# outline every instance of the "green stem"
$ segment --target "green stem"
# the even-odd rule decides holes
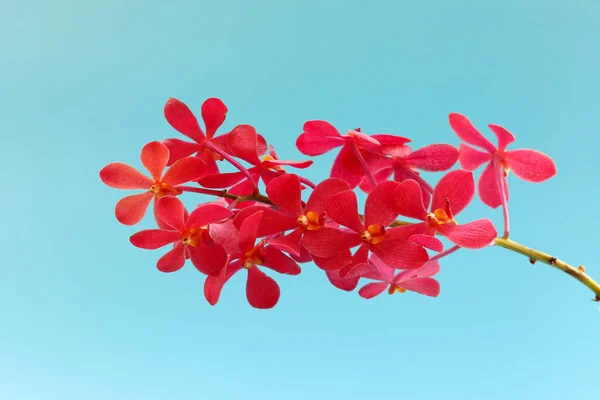
[[[495,241],[495,245],[501,247],[528,257],[531,263],[540,262],[551,266],[568,274],[589,288],[595,295],[594,301],[600,302],[600,285],[585,273],[585,269],[581,266],[576,268],[553,256],[525,246],[506,238],[497,238]]]

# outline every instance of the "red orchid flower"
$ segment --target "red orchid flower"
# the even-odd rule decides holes
[[[440,179],[434,190],[431,207],[431,212],[427,212],[423,204],[420,185],[413,180],[407,180],[399,183],[393,195],[397,212],[406,217],[418,219],[424,222],[410,226],[414,233],[422,233],[421,240],[438,232],[444,236],[453,243],[461,247],[472,249],[478,249],[490,245],[498,234],[491,221],[487,219],[480,219],[464,224],[458,224],[454,218],[474,199],[475,185],[472,172],[460,170],[453,170]]]
[[[403,293],[407,290],[433,297],[438,297],[440,290],[439,282],[431,277],[439,273],[440,267],[437,261],[428,262],[423,266],[416,270],[404,270],[397,274],[395,269],[391,268],[378,259],[376,255],[372,255],[369,262],[375,267],[374,271],[364,276],[365,278],[380,281],[368,283],[359,290],[359,295],[366,299],[370,299],[379,295],[388,289],[388,294]]]
[[[176,196],[182,193],[176,186],[199,178],[204,172],[207,166],[199,158],[193,157],[182,158],[176,162],[162,175],[169,158],[169,151],[167,147],[158,141],[153,141],[144,146],[141,153],[141,161],[152,177],[147,177],[128,164],[117,162],[109,164],[100,171],[100,177],[103,182],[110,187],[120,189],[143,189],[147,192],[125,197],[116,204],[115,213],[118,221],[126,225],[134,225],[142,220],[150,203],[153,198],[158,199],[168,195]],[[161,220],[157,219],[158,224]]]
[[[248,273],[246,288],[247,300],[252,307],[262,309],[273,308],[277,303],[280,296],[280,290],[278,284],[270,277],[265,274],[258,266],[264,266],[282,274],[297,275],[302,271],[295,261],[276,248],[269,245],[265,239],[256,244],[257,232],[263,212],[259,211],[246,219],[240,227],[238,239],[238,251],[229,257],[233,261],[228,264],[227,268],[223,270],[219,276],[206,278],[204,289],[205,297],[210,304],[214,305],[218,302],[222,288],[227,281],[236,273],[242,269],[246,269]]]
[[[488,164],[479,178],[478,189],[481,200],[490,207],[496,208],[502,204],[502,199],[500,187],[504,187],[506,200],[508,200],[508,186],[505,180],[510,169],[521,179],[531,182],[542,182],[556,175],[556,166],[550,157],[536,150],[526,149],[506,150],[507,146],[516,140],[514,135],[502,126],[491,124],[487,126],[496,134],[498,141],[498,147],[495,146],[479,132],[465,116],[453,112],[449,117],[450,125],[459,138],[469,144],[480,148],[485,151],[479,151],[465,144],[460,143],[460,166],[467,171],[474,171],[483,164],[487,162]],[[501,173],[497,173],[497,169],[501,169]]]
[[[389,179],[392,174],[395,181],[400,182],[408,179],[412,179],[418,182],[421,187],[425,205],[429,205],[431,198],[432,188],[420,175],[418,170],[433,172],[445,171],[451,168],[457,162],[459,155],[459,151],[453,146],[446,144],[433,144],[414,151],[408,146],[397,147],[390,150],[383,145],[379,150],[380,153],[390,157],[380,158],[373,158],[373,162],[368,160],[368,163],[374,172],[373,175],[378,183]],[[360,184],[361,190],[368,193],[374,188],[370,180],[364,177]],[[381,142],[386,142],[378,135],[372,135]]]
[[[300,169],[304,169],[313,164],[313,160],[299,161],[294,161],[280,160],[272,146],[269,146],[269,155],[265,155],[262,160],[258,158],[256,151],[243,145],[249,141],[238,140],[231,142],[229,146],[232,155],[243,159],[253,165],[248,171],[256,185],[261,178],[266,186],[274,179],[286,173],[282,166],[289,166]],[[200,185],[207,188],[229,188],[228,192],[232,194],[241,195],[249,195],[253,193],[254,187],[244,172],[234,172],[232,173],[223,173],[208,175],[203,178],[199,181]],[[239,129],[238,126],[232,133]],[[245,129],[255,129],[250,127]]]
[[[157,268],[163,272],[173,272],[182,268],[187,258],[191,259],[194,266],[201,272],[208,275],[219,275],[226,265],[227,254],[224,248],[212,238],[209,232],[209,226],[229,218],[232,214],[228,209],[216,204],[204,204],[199,206],[186,217],[186,211],[184,205],[177,197],[167,196],[158,200],[156,207],[160,219],[171,228],[169,229],[153,229],[143,230],[131,236],[130,241],[134,246],[145,249],[157,249],[174,242],[174,247],[157,261]]]
[[[393,195],[398,183],[393,181],[379,183],[367,197],[365,207],[364,223],[360,217],[358,211],[356,194],[350,190],[343,191],[330,197],[326,206],[326,214],[337,223],[350,229],[350,231],[327,227],[323,227],[309,235],[305,235],[302,242],[309,252],[319,257],[330,258],[340,253],[356,246],[360,246],[354,254],[351,264],[343,268],[339,276],[342,278],[359,275],[363,272],[371,269],[368,260],[369,252],[377,254],[382,261],[394,268],[412,269],[421,267],[428,259],[428,255],[424,248],[407,239],[407,226],[388,228],[398,215],[393,206]]]
[[[351,292],[357,287],[360,280],[362,276],[355,276],[347,278],[340,278],[340,270],[327,270],[325,272],[328,279],[331,284],[335,287],[339,289],[344,291]]]
[[[296,145],[299,151],[303,154],[311,156],[321,155],[341,146],[342,148],[336,157],[331,170],[330,177],[345,180],[353,188],[357,186],[365,175],[367,166],[364,159],[368,157],[368,152],[378,150],[382,145],[375,135],[371,136],[361,133],[359,129],[351,130],[343,137],[334,126],[325,121],[313,120],[305,123],[302,134],[297,138]],[[401,146],[410,140],[390,135],[378,135],[389,140],[395,139],[395,143],[385,143],[388,147]]]
[[[227,144],[230,133],[215,137],[214,136],[218,128],[224,123],[228,110],[224,103],[218,98],[209,98],[201,105],[201,114],[206,130],[206,137],[193,113],[182,101],[170,97],[164,108],[164,114],[167,121],[174,129],[193,140],[195,142],[189,142],[174,138],[167,139],[162,142],[170,149],[169,166],[180,159],[195,153],[197,157],[203,160],[207,166],[206,174],[214,174],[220,172],[215,160],[223,160],[223,154],[228,152]],[[251,143],[261,155],[266,152],[266,143],[263,137],[258,134]]]

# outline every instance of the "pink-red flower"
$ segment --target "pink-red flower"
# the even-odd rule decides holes
[[[420,186],[413,180],[407,180],[400,183],[393,194],[396,210],[400,215],[421,220],[425,222],[409,226],[415,234],[422,234],[419,240],[426,240],[427,236],[440,233],[453,243],[463,248],[477,249],[489,246],[498,235],[492,223],[487,219],[480,219],[464,224],[458,224],[455,218],[473,199],[475,190],[475,183],[471,172],[460,170],[455,170],[448,173],[439,181],[434,190],[430,212],[427,211],[423,204]]]
[[[506,176],[511,169],[520,179],[531,182],[543,182],[556,174],[556,168],[552,158],[536,150],[527,149],[505,150],[515,139],[514,135],[502,126],[491,124],[487,126],[496,134],[498,141],[498,147],[495,146],[479,132],[465,116],[453,112],[449,117],[449,121],[452,128],[461,140],[482,150],[477,150],[461,142],[459,160],[462,168],[468,171],[474,171],[484,163],[488,163],[479,179],[478,186],[479,195],[484,203],[492,208],[496,208],[502,204],[501,187],[505,189],[505,196],[508,201],[508,186],[506,182]]]
[[[264,266],[282,274],[297,275],[302,271],[295,261],[276,248],[268,244],[267,240],[263,239],[256,243],[258,228],[261,222],[263,212],[259,211],[244,220],[239,230],[237,252],[230,255],[231,261],[219,276],[214,277],[210,276],[206,279],[204,289],[205,297],[210,304],[214,305],[218,302],[223,285],[236,273],[243,269],[248,271],[246,290],[247,300],[252,307],[262,309],[275,307],[280,297],[280,289],[277,283],[262,271],[258,266]]]
[[[202,104],[201,115],[205,124],[206,134],[201,128],[195,116],[186,104],[174,98],[170,98],[164,108],[164,114],[167,121],[174,129],[193,140],[195,142],[189,142],[174,138],[167,139],[163,142],[170,150],[169,166],[180,159],[195,154],[207,164],[206,174],[215,174],[219,172],[216,161],[224,159],[221,152],[228,153],[227,145],[230,133],[215,137],[214,136],[218,128],[224,123],[228,110],[224,103],[218,98],[209,98]],[[266,153],[266,143],[263,137],[255,134],[254,142],[248,143],[262,154]]]
[[[204,204],[199,206],[187,216],[183,203],[177,197],[167,196],[158,200],[156,207],[159,218],[171,229],[153,229],[143,230],[131,236],[130,241],[134,246],[145,249],[157,249],[174,242],[174,247],[157,261],[157,268],[163,272],[173,272],[182,268],[187,258],[191,259],[194,266],[201,272],[208,275],[219,275],[226,265],[227,254],[224,248],[211,237],[210,229],[212,225],[229,218],[233,214],[224,207],[216,204]]]
[[[364,278],[380,281],[368,283],[359,290],[359,295],[366,299],[370,299],[382,293],[387,289],[388,294],[403,293],[407,290],[433,297],[438,297],[440,290],[440,284],[431,277],[440,272],[440,267],[437,261],[428,262],[420,268],[415,270],[405,270],[396,274],[396,270],[386,265],[378,259],[376,255],[372,255],[369,262],[375,267],[372,272],[365,274]]]
[[[141,159],[143,166],[150,172],[151,177],[146,176],[130,165],[119,162],[109,164],[100,171],[100,177],[103,182],[110,187],[120,189],[144,189],[144,193],[128,196],[122,199],[116,204],[115,213],[118,221],[126,225],[134,225],[142,220],[150,203],[153,198],[157,199],[169,195],[175,196],[183,193],[176,186],[199,178],[205,172],[206,166],[199,158],[189,157],[178,160],[163,174],[169,158],[169,151],[167,147],[158,141],[153,141],[144,146],[141,153]]]

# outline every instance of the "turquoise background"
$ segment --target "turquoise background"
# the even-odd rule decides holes
[[[366,133],[395,133],[412,137],[415,147],[437,142],[460,143],[447,124],[448,112],[464,112],[491,139],[486,123],[502,124],[517,135],[516,147],[537,148],[555,158],[559,176],[538,186],[510,178],[513,238],[586,267],[590,275],[600,278],[597,250],[598,144],[600,4],[595,0],[535,1],[245,1],[7,1],[0,12],[0,120],[2,181],[0,247],[0,399],[198,399],[597,399],[600,351],[600,312],[589,291],[568,276],[501,249],[461,251],[444,260],[439,278],[443,290],[437,300],[413,294],[379,297],[371,301],[334,289],[317,268],[308,264],[299,277],[276,277],[283,290],[280,304],[266,313],[250,308],[245,299],[243,274],[226,286],[220,303],[212,309],[202,297],[203,278],[189,265],[177,274],[160,274],[153,265],[163,251],[144,251],[129,245],[129,235],[152,224],[149,218],[136,228],[122,226],[114,219],[114,203],[127,192],[109,189],[99,181],[98,170],[117,159],[140,167],[139,152],[144,143],[178,135],[165,122],[161,109],[169,96],[180,98],[197,112],[206,97],[220,96],[230,108],[226,128],[251,122],[285,159],[304,159],[292,144],[307,119],[327,119],[343,130],[360,126]],[[501,230],[501,211],[485,208],[477,198],[460,220],[489,216]],[[326,178],[334,153],[318,159],[305,176],[316,181]],[[205,200],[188,196],[185,204],[192,205]],[[433,183],[439,175],[426,176]]]

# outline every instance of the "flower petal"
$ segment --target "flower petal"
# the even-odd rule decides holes
[[[143,148],[141,154],[141,160],[143,165],[150,173],[153,178],[156,182],[160,181],[163,171],[169,160],[169,150],[164,144],[158,141],[154,141],[146,144]]]
[[[493,124],[489,124],[488,127],[496,134],[498,141],[498,147],[500,151],[504,151],[507,146],[515,141],[515,136],[505,128],[501,126]]]
[[[191,212],[186,224],[186,228],[198,228],[202,227],[225,220],[232,216],[232,212],[226,208],[218,204],[210,203],[199,205],[196,209]]]
[[[238,125],[229,133],[226,144],[230,154],[247,162],[255,166],[259,165],[261,162],[258,157],[257,144],[258,142],[256,129],[250,125]]]
[[[312,160],[299,161],[279,160],[265,160],[260,163],[263,167],[268,169],[273,167],[282,166],[289,166],[300,169],[306,169],[314,163]]]
[[[252,307],[260,309],[268,309],[274,307],[278,302],[280,295],[280,289],[277,283],[263,272],[257,267],[253,267],[248,270],[248,275],[246,289],[247,300]]]
[[[366,278],[381,280],[390,283],[394,277],[395,269],[387,265],[378,258],[376,254],[371,254],[369,261],[375,268],[375,273],[373,274],[365,275]]]
[[[431,199],[431,193],[433,190],[428,184],[426,185],[416,180],[414,174],[419,175],[418,172],[414,172],[408,169],[404,166],[397,164],[394,167],[394,180],[398,182],[403,182],[407,180],[415,180],[419,185],[421,190],[422,196],[422,202],[425,208],[428,209]]]
[[[182,232],[185,228],[185,208],[182,202],[177,197],[171,196],[165,196],[157,201],[156,206],[157,214],[161,220],[173,229]]]
[[[515,150],[504,152],[505,161],[509,168],[520,178],[526,181],[540,183],[556,175],[556,167],[552,159],[545,154],[535,150],[525,149]]]
[[[230,264],[225,268],[221,271],[220,275],[216,276],[208,276],[205,281],[204,286],[204,294],[206,299],[210,304],[214,306],[218,301],[220,297],[221,292],[224,285],[233,275],[242,269],[242,263],[238,260]]]
[[[330,178],[319,183],[309,196],[305,208],[307,212],[313,212],[320,213],[325,211],[326,205],[329,198],[335,194],[351,189],[347,182],[340,179]]]
[[[394,181],[385,181],[378,184],[368,195],[365,203],[364,226],[367,227],[371,225],[382,225],[386,227],[392,223],[397,218],[398,214],[394,205],[394,194],[395,190],[400,184]]]
[[[418,234],[410,236],[409,240],[417,244],[426,248],[434,251],[439,252],[443,251],[443,243],[438,239],[433,236],[422,234]]]
[[[349,249],[347,249],[330,258],[324,258],[313,255],[312,258],[316,266],[323,270],[328,271],[338,271],[352,262],[352,255]]]
[[[326,271],[326,275],[329,280],[332,284],[334,286],[339,289],[350,292],[356,288],[361,277],[359,276],[352,278],[344,279],[339,277],[338,271]]]
[[[300,241],[302,237],[303,231],[300,227],[295,229],[290,233],[286,235],[281,235],[273,239],[269,239],[269,244],[274,247],[281,250],[289,253],[298,257],[302,256],[301,255],[301,248]]]
[[[461,167],[462,168],[468,171],[473,171],[480,167],[483,163],[491,161],[492,157],[490,153],[480,151],[462,143],[461,142],[459,149],[460,154],[459,159]]]
[[[216,174],[206,175],[197,182],[202,186],[206,188],[227,188],[232,186],[243,180],[247,176],[241,172],[234,172],[230,173],[222,173]]]
[[[266,192],[270,200],[278,207],[288,211],[293,215],[298,216],[302,215],[301,183],[297,175],[293,174],[285,174],[276,178],[269,183],[266,188]]]
[[[177,161],[168,169],[162,178],[162,182],[166,183],[172,186],[178,185],[199,179],[204,173],[206,169],[206,164],[200,159],[196,157],[188,157]]]
[[[304,132],[296,139],[296,146],[301,153],[305,155],[314,156],[320,155],[344,144],[345,140],[334,126],[325,121],[313,120],[315,121],[307,121],[304,125],[303,130]]]
[[[358,214],[358,207],[356,195],[352,190],[348,190],[336,194],[330,197],[326,206],[326,212],[328,216],[336,222],[348,228],[360,233],[364,230],[364,226]]]
[[[366,174],[366,172],[354,151],[351,143],[346,143],[342,148],[334,160],[330,174],[330,178],[337,178],[347,181],[352,188],[357,186]],[[366,151],[362,149],[361,153]]]
[[[421,294],[432,297],[437,297],[440,292],[440,287],[439,282],[432,278],[426,277],[421,278],[416,278],[402,282],[400,286],[408,290]]]
[[[359,234],[352,232],[343,231],[333,228],[326,227],[313,231],[306,231],[302,239],[302,245],[312,254],[318,257],[325,258],[330,258],[335,256],[341,252],[361,244],[361,239]]]
[[[227,253],[222,246],[215,242],[211,244],[202,242],[195,247],[187,246],[188,253],[193,264],[199,272],[211,276],[218,276],[226,266],[228,259]]]
[[[368,274],[375,271],[375,267],[371,264],[367,263],[357,263],[359,264],[354,264],[350,266],[345,267],[340,270],[340,278],[346,279],[356,277],[362,277],[366,274]]]
[[[152,250],[157,249],[171,243],[181,240],[181,233],[177,231],[173,230],[150,229],[140,231],[134,234],[130,238],[130,242],[135,246],[139,248]]]
[[[457,113],[451,113],[449,116],[449,121],[452,128],[460,139],[467,143],[481,148],[490,153],[495,153],[497,149],[494,145],[479,132],[465,116]]]
[[[179,132],[198,142],[204,141],[204,135],[200,127],[196,118],[188,107],[182,102],[174,98],[170,98],[167,102],[164,108],[164,114],[167,121],[171,126]]]
[[[158,270],[165,273],[169,273],[176,272],[184,266],[186,258],[185,257],[185,246],[179,241],[170,251],[165,254],[158,260],[156,265]]]
[[[118,221],[125,225],[134,225],[142,220],[150,203],[154,196],[154,194],[150,192],[144,192],[144,193],[127,196],[118,201],[115,208],[115,214]]]
[[[256,205],[247,207],[240,210],[233,219],[235,225],[239,230],[244,220],[258,211],[263,212],[262,218],[256,234],[259,237],[269,236],[298,227],[297,216],[296,216],[276,210],[274,208]]]
[[[185,141],[175,138],[170,138],[162,141],[162,142],[169,150],[169,159],[167,165],[168,166],[181,159],[189,156],[196,152],[201,151],[202,146],[195,142],[189,142]]]
[[[489,219],[479,219],[465,224],[454,225],[447,224],[438,226],[438,231],[446,237],[451,242],[461,247],[471,249],[480,249],[491,245],[498,233]]]
[[[434,144],[422,148],[413,152],[405,159],[407,164],[411,166],[422,170],[434,172],[448,170],[455,164],[459,156],[459,151],[453,146],[446,144]]]
[[[265,246],[264,250],[265,252],[265,257],[263,265],[279,273],[283,274],[292,275],[296,275],[300,274],[301,270],[297,263],[285,254],[280,250],[274,247],[270,246]]]
[[[488,205],[489,207],[496,208],[502,204],[502,200],[500,195],[500,191],[498,185],[497,176],[494,169],[494,163],[490,162],[483,171],[478,180],[478,190],[480,197],[484,204]]]
[[[143,189],[147,190],[155,183],[152,179],[144,175],[133,167],[127,164],[119,162],[115,162],[105,166],[100,172],[100,177],[103,183],[112,188],[121,189]]]
[[[209,98],[202,104],[201,109],[201,115],[203,120],[205,124],[206,132],[206,136],[210,139],[212,138],[219,127],[224,123],[228,110],[224,103],[220,99],[216,98]]]
[[[457,216],[472,200],[475,193],[475,184],[472,172],[461,170],[454,170],[443,176],[435,187],[432,200],[431,210],[442,209],[446,209],[446,199],[448,200],[453,214]]]
[[[373,298],[379,295],[384,292],[388,285],[388,282],[373,282],[367,284],[359,289],[359,294],[362,298],[369,299]]]
[[[379,152],[388,156],[399,157],[405,157],[409,155],[412,151],[410,147],[406,145],[408,143],[412,141],[407,138],[395,135],[383,134],[375,134],[370,137],[380,143]]]
[[[258,211],[247,218],[243,221],[241,225],[239,230],[238,243],[238,247],[239,251],[243,254],[251,250],[255,245],[258,229],[260,225],[261,219],[263,215],[263,211]]]
[[[425,262],[429,259],[427,252],[424,248],[412,242],[401,239],[387,238],[375,245],[370,245],[370,250],[377,255],[379,259],[390,267],[404,269],[413,269],[422,267]]]
[[[392,166],[390,160],[390,165],[385,166],[378,170],[373,173],[373,178],[374,176],[376,182],[380,183],[384,181],[388,180],[394,171],[394,167]],[[366,193],[370,193],[374,188],[373,184],[368,176],[364,176],[359,184],[359,188]]]
[[[393,199],[396,212],[406,217],[413,218],[421,220],[425,220],[427,213],[422,200],[422,191],[420,185],[415,180],[409,179],[410,180],[405,180],[399,183],[393,194]]]

